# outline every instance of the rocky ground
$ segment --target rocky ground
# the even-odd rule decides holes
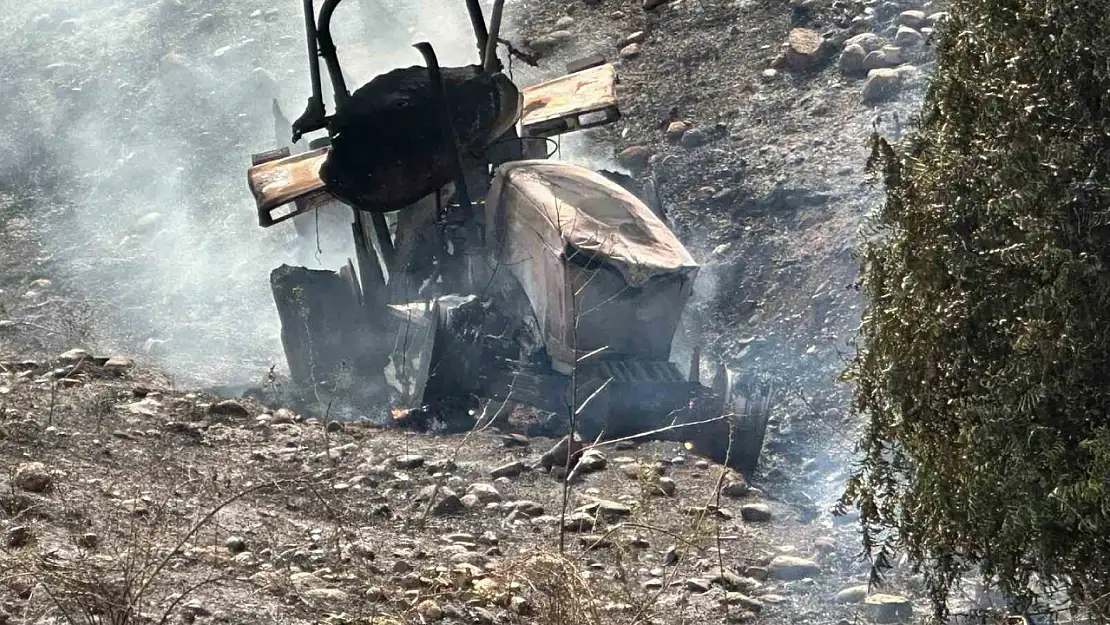
[[[494,431],[439,438],[294,415],[284,409],[190,392],[200,385],[263,380],[275,354],[276,331],[265,275],[288,254],[292,237],[257,229],[241,175],[246,156],[274,139],[268,99],[276,96],[294,117],[306,96],[297,6],[133,1],[110,7],[18,7],[4,19],[16,37],[0,56],[0,78],[18,88],[2,105],[29,112],[0,158],[0,459],[11,470],[0,490],[0,622],[31,623],[131,603],[143,618],[209,622],[394,621],[589,623],[749,620],[782,623],[904,619],[903,600],[881,594],[864,607],[866,573],[853,524],[835,524],[828,511],[844,481],[855,426],[836,375],[843,367],[860,309],[852,257],[862,216],[882,195],[866,185],[867,135],[875,128],[892,139],[909,130],[932,60],[924,39],[942,20],[941,7],[928,0],[647,0],[510,2],[511,40],[540,58],[540,69],[513,63],[521,85],[557,74],[564,62],[596,52],[618,63],[622,121],[564,141],[564,153],[655,182],[676,230],[704,266],[677,353],[701,342],[710,360],[777,376],[780,390],[761,474],[744,481],[667,444],[647,443],[587,456],[600,467],[564,493],[562,480],[543,470],[527,470],[555,441],[507,441]],[[913,576],[898,574],[885,591],[920,602]],[[451,20],[424,20],[409,34],[437,41]],[[76,346],[127,357],[116,363],[59,354]],[[110,22],[121,43],[106,46],[92,35]],[[465,36],[442,48],[470,51]]]
[[[0,623],[86,622],[111,622],[286,623],[304,622],[617,623],[715,622],[830,623],[861,616],[901,620],[909,601],[880,596],[862,607],[868,571],[858,556],[855,528],[819,511],[782,500],[775,480],[749,482],[672,444],[625,443],[586,449],[565,492],[559,462],[546,471],[544,459],[556,442],[479,429],[466,436],[441,437],[303,417],[284,409],[176,390],[167,379],[139,370],[126,358],[98,359],[76,349],[48,362],[0,362],[0,461],[9,469],[0,482]]]

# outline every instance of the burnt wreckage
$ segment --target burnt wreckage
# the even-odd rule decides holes
[[[330,20],[340,0],[324,0],[317,23],[312,0],[303,0],[313,94],[303,115],[291,124],[293,141],[254,158],[247,177],[263,228],[290,220],[305,235],[326,216],[352,235],[356,258],[338,272],[283,265],[270,275],[292,382],[320,414],[339,396],[344,405],[391,411],[392,422],[413,425],[433,420],[471,428],[483,406],[515,406],[524,409],[492,411],[529,414],[533,430],[564,433],[572,420],[582,439],[612,439],[639,434],[691,443],[693,451],[751,473],[756,467],[766,426],[770,391],[719,366],[711,389],[700,383],[697,349],[687,376],[670,360],[671,345],[699,267],[668,226],[655,196],[628,177],[553,159],[553,137],[619,120],[616,69],[601,58],[576,62],[559,78],[520,90],[504,73],[497,55],[503,0],[495,2],[488,27],[478,0],[466,0],[481,59],[477,65],[440,68],[431,44],[416,44],[427,65],[391,70],[349,93],[330,33]],[[326,115],[318,59],[327,66],[335,104],[334,115]],[[322,130],[327,134],[299,149],[301,136]],[[290,127],[274,103],[279,129]]]

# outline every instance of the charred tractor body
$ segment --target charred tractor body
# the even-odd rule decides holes
[[[766,425],[770,389],[738,380],[735,374],[719,366],[711,388],[701,384],[696,354],[685,376],[670,359],[672,341],[699,267],[666,223],[657,201],[627,177],[551,159],[552,137],[619,120],[616,68],[602,60],[577,64],[573,73],[520,90],[503,72],[497,55],[503,0],[495,2],[488,26],[478,0],[466,0],[480,56],[476,65],[440,68],[431,44],[416,44],[427,65],[395,69],[349,93],[330,33],[330,20],[340,0],[325,0],[317,20],[312,0],[303,0],[313,94],[303,115],[291,124],[292,144],[254,157],[247,177],[264,228],[292,219],[300,231],[312,210],[348,220],[356,257],[337,273],[283,265],[270,275],[292,382],[316,411],[389,412],[393,423],[413,425],[438,421],[452,427],[472,427],[477,419],[527,415],[508,427],[559,435],[572,425],[583,439],[611,439],[640,434],[692,443],[693,450],[749,473],[756,467]],[[335,104],[334,115],[325,113],[319,59],[327,66]],[[293,151],[303,135],[327,131],[298,154]]]

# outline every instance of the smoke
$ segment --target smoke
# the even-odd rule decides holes
[[[269,288],[269,271],[283,263],[336,269],[350,256],[350,239],[322,226],[317,236],[298,238],[291,223],[260,229],[245,177],[251,154],[272,149],[290,138],[276,134],[271,103],[276,99],[288,119],[298,118],[310,93],[300,1],[227,3],[214,0],[77,0],[65,3],[31,1],[5,9],[4,32],[12,34],[0,55],[0,79],[14,87],[0,102],[13,133],[0,157],[0,180],[11,181],[50,177],[49,189],[40,184],[37,200],[46,247],[66,275],[55,277],[73,286],[92,308],[98,349],[127,353],[185,380],[224,384],[258,382],[272,364],[284,368],[279,325]],[[412,42],[431,41],[443,65],[473,64],[478,58],[464,2],[346,0],[337,11],[332,26],[348,86],[353,89],[389,68],[424,64]]]

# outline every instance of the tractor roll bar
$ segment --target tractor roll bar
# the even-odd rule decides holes
[[[334,11],[342,0],[325,0],[321,9],[317,31],[320,54],[326,63],[333,87],[333,95],[337,111],[341,109],[350,98],[338,59],[336,49],[330,31],[330,22]]]
[[[488,45],[489,35],[481,6],[479,0],[466,0],[466,3],[472,27],[474,31],[480,58],[480,62],[484,62],[484,57]]]

